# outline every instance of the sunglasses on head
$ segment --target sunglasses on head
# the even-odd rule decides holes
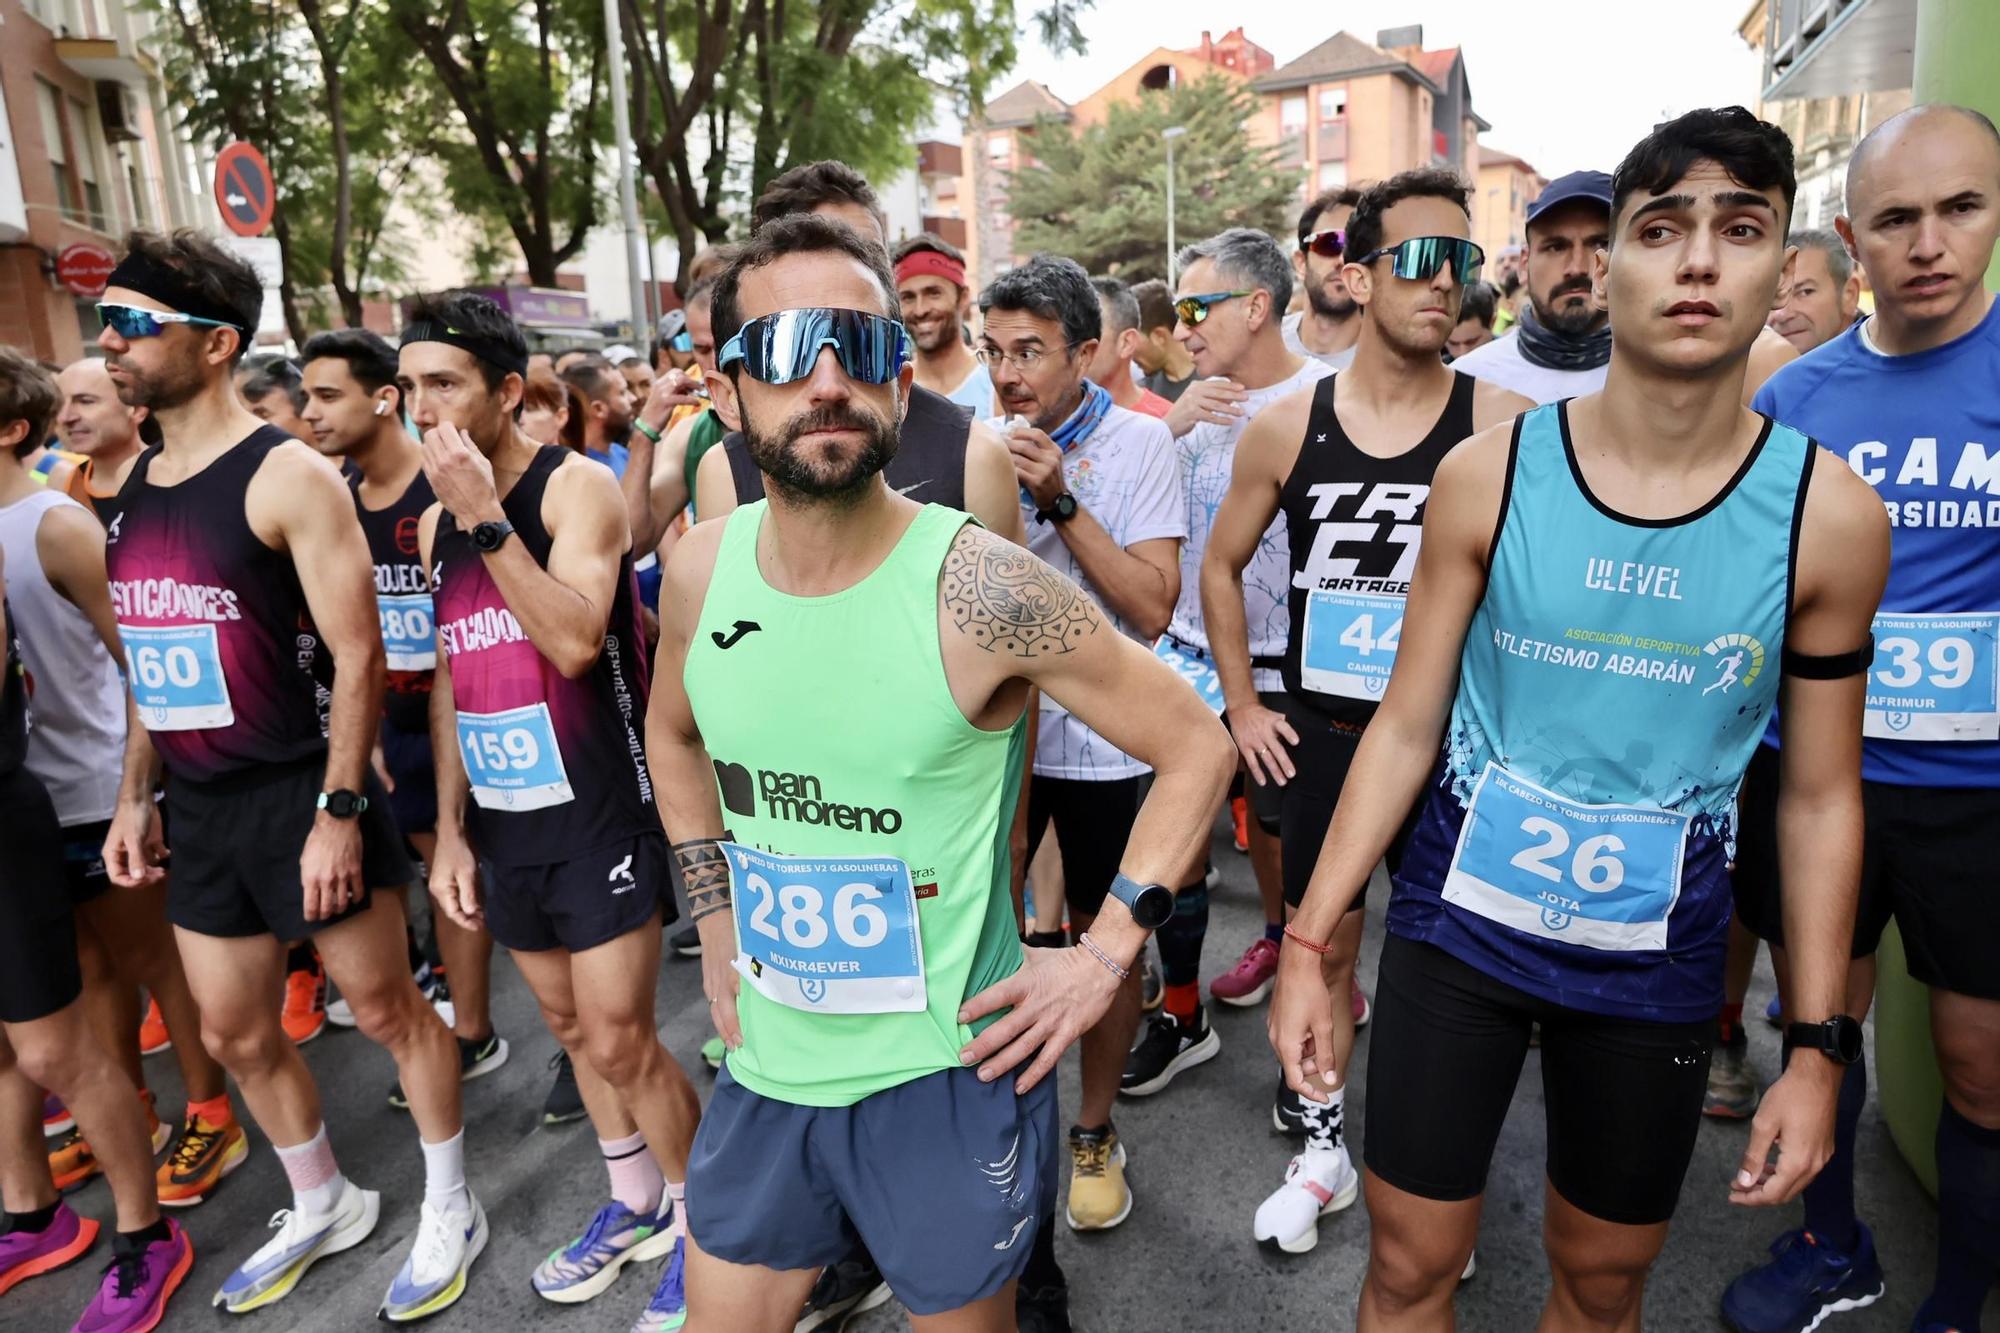
[[[171,311],[156,311],[123,304],[98,303],[95,308],[101,322],[125,340],[158,337],[170,323],[212,327],[241,328],[230,322],[204,318]]]
[[[717,353],[717,365],[720,370],[740,361],[745,373],[764,384],[783,385],[811,375],[822,348],[831,346],[844,373],[854,381],[879,385],[894,380],[908,358],[908,334],[900,322],[878,315],[841,308],[802,308],[777,312],[747,322]]]
[[[676,334],[668,340],[668,347],[675,352],[684,353],[691,353],[693,349],[692,334],[685,330]]]
[[[1385,256],[1393,257],[1392,275],[1400,279],[1429,281],[1449,262],[1459,285],[1466,285],[1479,278],[1485,255],[1479,246],[1464,238],[1436,236],[1410,238],[1395,246],[1378,249],[1349,262],[1365,265]]]
[[[1323,258],[1339,258],[1345,249],[1345,232],[1339,229],[1327,229],[1303,235],[1299,238],[1301,252],[1309,252]]]
[[[1199,325],[1207,319],[1213,306],[1229,300],[1253,294],[1255,289],[1241,289],[1237,290],[1190,295],[1178,298],[1173,305],[1180,322],[1191,326]]]

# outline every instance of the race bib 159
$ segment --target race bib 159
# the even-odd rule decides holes
[[[462,755],[473,798],[482,809],[520,813],[562,804],[574,799],[546,703],[536,704],[490,714],[459,712],[456,719]]]
[[[727,842],[720,844],[730,867],[738,953],[733,966],[765,998],[794,1009],[827,1014],[867,1014],[924,1011],[928,1002],[913,885],[908,865],[895,857],[819,858],[774,854]]]

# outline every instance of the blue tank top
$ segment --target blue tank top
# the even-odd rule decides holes
[[[1891,357],[1873,349],[1858,325],[1776,373],[1756,395],[1756,408],[1814,436],[1878,491],[1893,526],[1891,567],[1875,624],[1876,654],[1868,679],[1863,778],[1900,786],[2000,788],[2000,300],[1976,329],[1948,344],[1919,353]]]
[[[1438,784],[1427,794],[1387,915],[1393,933],[1433,944],[1513,987],[1568,1008],[1651,1021],[1695,1021],[1717,1012],[1732,899],[1728,871],[1735,795],[1777,695],[1797,522],[1814,448],[1802,434],[1770,421],[1732,480],[1706,505],[1678,519],[1637,519],[1618,514],[1590,493],[1575,459],[1564,402],[1526,412],[1516,423],[1507,490],[1484,596],[1469,626]]]

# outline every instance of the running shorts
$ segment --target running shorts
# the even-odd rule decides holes
[[[71,890],[65,864],[63,834],[53,805],[40,781],[24,768],[0,779],[0,848],[5,848],[5,873],[0,873],[0,1023],[26,1023],[53,1015],[78,1000],[81,989]]]
[[[664,834],[656,830],[546,864],[504,865],[482,860],[480,870],[486,926],[494,941],[511,950],[534,952],[562,948],[574,953],[593,948],[648,924],[659,911],[661,927],[678,919],[669,881],[669,856]]]
[[[1102,781],[1033,776],[1029,787],[1028,858],[1032,858],[1052,822],[1058,839],[1067,902],[1072,914],[1095,918],[1117,873],[1133,828],[1141,799],[1141,785],[1150,774]]]
[[[434,833],[437,813],[436,779],[430,735],[425,731],[405,731],[386,721],[381,726],[381,741],[385,766],[394,785],[389,794],[389,808],[401,833],[406,835]]]
[[[1251,814],[1266,834],[1279,835],[1281,828],[1283,787],[1269,781],[1260,785],[1244,766],[1239,774],[1243,793],[1248,803]],[[1265,691],[1258,694],[1260,702],[1268,709],[1289,716],[1288,696],[1282,692]],[[1222,717],[1227,726],[1227,712]]]
[[[104,894],[111,886],[103,855],[103,848],[110,826],[109,820],[63,828],[62,832],[64,864],[72,905],[80,907]]]
[[[1283,787],[1280,825],[1284,901],[1294,909],[1303,902],[1318,857],[1363,732],[1361,728],[1332,719],[1320,710],[1287,700],[1282,710],[1300,740],[1291,752],[1296,775]],[[1399,870],[1415,824],[1420,801],[1408,813],[1390,845],[1385,858],[1392,876]],[[1364,908],[1368,887],[1365,881],[1348,910],[1358,911]]]

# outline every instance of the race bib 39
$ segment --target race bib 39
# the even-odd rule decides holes
[[[2000,648],[2000,613],[1925,615],[1881,613],[1874,618],[1875,654],[1868,677],[1864,733],[1868,738],[1931,741],[1988,741],[2000,739]]]

